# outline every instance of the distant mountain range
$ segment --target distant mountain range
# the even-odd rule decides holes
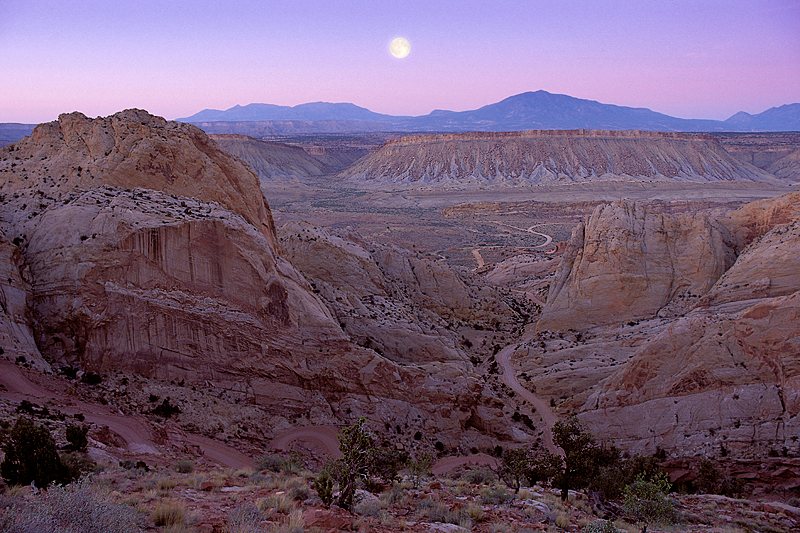
[[[540,90],[519,94],[474,110],[460,111],[436,110],[427,115],[414,117],[380,114],[350,103],[335,103],[315,102],[291,107],[266,104],[238,105],[226,110],[206,109],[194,115],[176,120],[197,124],[211,132],[225,131],[232,132],[230,127],[212,123],[251,122],[285,122],[281,128],[271,123],[266,130],[283,129],[294,132],[331,131],[379,131],[435,132],[492,131],[510,131],[544,129],[579,129],[677,131],[800,131],[800,102],[773,108],[756,115],[740,112],[725,121],[677,118],[647,109],[613,105]]]

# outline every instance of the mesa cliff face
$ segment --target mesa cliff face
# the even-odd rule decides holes
[[[305,278],[279,253],[272,218],[254,172],[221,150],[202,131],[192,126],[168,122],[136,109],[92,120],[74,113],[38,127],[32,136],[0,152],[0,226],[16,244],[3,243],[3,268],[30,276],[23,284],[16,273],[2,290],[8,306],[0,335],[13,336],[17,349],[2,355],[13,359],[18,353],[41,354],[47,362],[103,372],[131,372],[155,379],[193,383],[247,399],[274,416],[266,423],[278,429],[297,416],[308,416],[311,423],[330,423],[358,413],[397,424],[413,422],[433,436],[455,443],[464,436],[463,427],[481,402],[481,386],[463,365],[441,365],[435,375],[416,367],[401,365],[357,345],[344,333],[324,302],[314,294]],[[35,344],[25,337],[27,324]]]
[[[735,159],[712,137],[704,135],[629,131],[624,132],[574,130],[570,131],[537,131],[502,133],[480,133],[406,136],[389,142],[375,152],[364,157],[340,175],[356,182],[454,185],[490,183],[507,185],[618,180],[649,181],[673,180],[684,181],[775,181],[774,177],[762,170]]]

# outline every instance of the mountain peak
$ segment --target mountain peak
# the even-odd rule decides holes
[[[414,117],[394,116],[377,113],[349,102],[312,102],[290,106],[259,104],[238,105],[225,111],[207,109],[179,121],[200,123],[221,122],[278,122],[289,121],[304,122],[290,126],[293,132],[300,126],[305,132],[328,131],[320,123],[324,122],[339,132],[374,131],[378,130],[406,132],[511,131],[541,129],[647,130],[654,131],[783,131],[800,130],[800,104],[790,104],[770,109],[758,115],[741,112],[724,121],[675,118],[649,109],[609,104],[539,89],[515,94],[500,101],[467,111],[452,111],[437,109],[426,115]],[[210,131],[227,132],[244,131],[208,125]]]

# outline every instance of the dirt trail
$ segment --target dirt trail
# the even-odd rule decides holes
[[[83,413],[87,421],[100,425],[106,426],[125,441],[128,451],[140,454],[160,454],[147,421],[138,417],[115,413],[106,407],[82,401],[64,394],[58,393],[55,387],[48,389],[29,380],[22,370],[11,362],[0,361],[0,384],[6,389],[0,392],[0,398],[18,401],[25,399],[41,403],[51,401],[59,403],[59,409],[69,414]],[[253,460],[233,448],[215,440],[197,435],[186,434],[185,439],[198,447],[208,459],[221,465],[238,468],[252,465]]]
[[[514,391],[515,393],[533,406],[544,422],[543,433],[543,443],[548,450],[555,453],[560,452],[553,443],[552,434],[552,427],[557,420],[556,416],[551,409],[548,403],[523,386],[517,379],[516,372],[511,361],[511,357],[521,343],[530,336],[526,334],[521,342],[512,344],[504,348],[496,354],[496,360],[502,372],[500,377],[502,382]]]
[[[483,268],[485,266],[485,262],[481,254],[480,249],[476,248],[472,250],[472,254],[475,259],[477,265],[476,270],[479,269]]]
[[[340,454],[337,435],[339,430],[334,426],[324,425],[318,426],[306,426],[287,430],[280,433],[272,440],[271,445],[272,449],[287,451],[293,442],[300,442],[308,444],[316,449],[333,457],[338,457]]]
[[[546,241],[543,243],[538,245],[527,247],[533,249],[543,248],[552,243],[553,239],[551,235],[535,231],[533,229],[546,224],[540,224],[531,226],[526,229],[507,224],[497,221],[493,221],[494,224],[510,228],[519,231],[543,237]],[[481,254],[481,249],[498,248],[505,248],[505,246],[486,246],[478,248],[474,248],[471,252],[476,262],[477,266],[475,270],[479,270],[485,266],[485,261]]]
[[[498,225],[516,230],[522,232],[528,233],[539,236],[543,237],[545,240],[545,242],[541,244],[530,247],[533,248],[543,248],[549,245],[553,240],[552,236],[540,232],[534,231],[534,228],[539,227],[547,224],[539,224],[530,226],[527,228],[522,228],[508,224],[498,221],[493,221],[493,223]]]

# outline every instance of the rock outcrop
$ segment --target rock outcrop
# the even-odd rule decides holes
[[[727,455],[756,458],[770,450],[797,449],[793,438],[800,429],[800,258],[800,194],[796,193],[751,203],[729,213],[711,210],[688,213],[665,213],[661,205],[642,205],[622,202],[599,208],[575,232],[538,326],[540,330],[585,330],[572,341],[563,341],[563,333],[542,335],[541,347],[532,344],[528,357],[552,360],[550,375],[534,379],[537,390],[564,397],[575,395],[568,403],[602,437],[637,452],[653,452],[657,446],[679,454]],[[570,374],[561,362],[581,359],[578,369],[569,364],[573,380],[582,383],[581,391],[567,390],[557,382]]]
[[[32,363],[35,367],[41,370],[49,370],[49,364],[42,358],[34,339],[27,300],[30,289],[27,275],[23,276],[24,269],[20,252],[18,247],[6,239],[5,235],[0,230],[0,349],[0,357],[13,361],[19,360]]]
[[[708,182],[737,180],[775,182],[775,178],[765,171],[733,158],[713,137],[707,135],[629,131],[622,132],[574,130],[570,131],[540,131],[407,136],[387,142],[382,148],[360,160],[341,174],[344,178],[362,183],[462,185],[469,184],[505,184],[509,185],[580,182],[600,180],[660,181],[667,180]]]
[[[734,254],[726,228],[701,213],[669,213],[654,206],[621,201],[597,207],[585,223],[579,224],[574,230],[537,327],[541,330],[585,329],[604,324],[616,324],[658,315],[674,316],[688,310],[699,297],[706,293],[733,262]]]
[[[268,427],[281,428],[303,415],[309,423],[332,423],[360,414],[396,427],[414,425],[431,437],[455,444],[465,436],[464,428],[482,406],[482,386],[463,364],[440,363],[435,374],[415,366],[399,364],[352,342],[326,306],[295,267],[280,255],[270,212],[255,174],[244,164],[224,152],[198,128],[167,121],[138,110],[128,110],[106,118],[89,119],[75,112],[38,127],[31,136],[0,152],[0,227],[19,247],[0,250],[20,257],[20,268],[30,275],[25,311],[11,309],[8,331],[29,315],[37,347],[47,361],[105,373],[124,372],[166,382],[200,385],[213,394],[233,395],[263,409]],[[24,297],[3,286],[5,297],[21,307]]]
[[[800,132],[785,132],[755,133],[722,133],[713,135],[731,155],[737,159],[762,169],[782,180],[793,182],[800,181]]]
[[[501,293],[474,277],[456,271],[443,261],[425,257],[397,247],[366,243],[357,235],[351,234],[343,237],[307,224],[293,223],[280,228],[281,244],[288,259],[300,269],[332,310],[345,331],[360,344],[374,349],[388,358],[401,363],[427,364],[448,361],[458,362],[468,368],[482,359],[487,349],[488,332],[501,339],[523,324],[524,320],[520,313],[504,302]]]

